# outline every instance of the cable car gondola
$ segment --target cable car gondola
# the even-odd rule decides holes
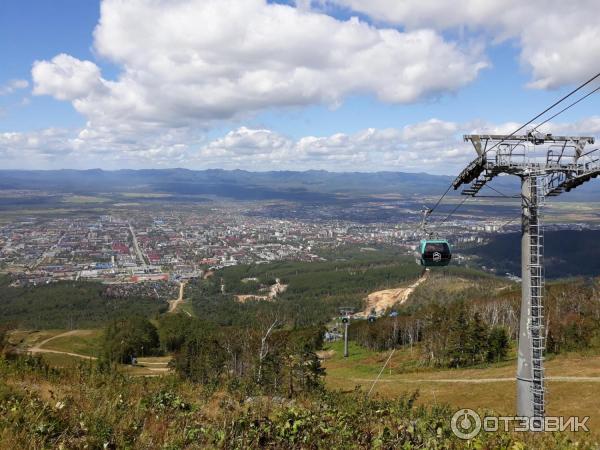
[[[440,239],[421,239],[419,247],[420,259],[419,261],[420,265],[427,267],[446,266],[451,262],[451,249],[449,244],[446,240]]]
[[[427,218],[431,213],[432,209],[425,208],[423,211],[423,217],[421,225],[422,230],[427,237],[421,240],[417,250],[417,263],[425,267],[430,267],[447,266],[451,260],[451,247],[446,239],[430,238],[431,234],[426,232]]]

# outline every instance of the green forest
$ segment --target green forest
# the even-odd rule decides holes
[[[86,282],[59,282],[37,287],[14,288],[9,286],[9,277],[0,278],[0,325],[8,326],[15,329],[61,329],[88,328],[102,326],[112,319],[134,314],[152,317],[167,310],[167,304],[154,298],[140,297],[117,298],[107,295],[107,286],[98,283]]]
[[[218,271],[210,278],[192,283],[185,294],[190,296],[196,314],[221,325],[237,325],[247,323],[264,314],[278,316],[280,320],[293,327],[302,327],[326,323],[337,314],[340,307],[351,307],[358,311],[363,307],[363,299],[372,291],[394,287],[402,283],[417,279],[423,270],[410,258],[390,249],[377,252],[361,252],[355,249],[347,249],[326,255],[330,260],[323,262],[281,262],[268,264],[235,266]],[[252,301],[241,303],[235,300],[235,294],[260,294],[259,288],[271,286],[277,280],[288,286],[286,291],[278,297],[276,302]],[[241,280],[257,277],[258,282],[247,283]]]

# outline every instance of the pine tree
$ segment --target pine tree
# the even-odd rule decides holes
[[[470,353],[468,345],[469,331],[469,322],[464,304],[458,304],[458,311],[455,312],[456,316],[450,319],[452,324],[450,330],[447,343],[447,347],[448,365],[451,367],[461,367],[467,365],[470,357]]]
[[[488,327],[481,317],[479,313],[475,313],[469,323],[466,342],[466,354],[467,352],[470,365],[477,364],[482,362],[486,359],[488,352]]]
[[[500,361],[505,358],[508,352],[509,346],[509,337],[507,332],[504,327],[497,326],[492,328],[489,334],[488,343],[487,361],[492,362],[496,362]]]

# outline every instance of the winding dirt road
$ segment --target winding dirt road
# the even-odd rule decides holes
[[[28,352],[32,354],[41,353],[49,353],[62,354],[89,360],[96,360],[97,358],[92,356],[84,355],[75,353],[43,348],[42,347],[49,342],[60,337],[81,335],[86,331],[82,330],[73,330],[67,332],[56,335],[46,339],[36,344],[32,347],[28,349]]]
[[[381,379],[377,380],[377,383],[449,383],[470,384],[496,383],[499,382],[514,382],[516,377],[502,377],[500,378],[479,378],[445,379],[434,379],[430,378],[420,379],[403,379],[399,378],[389,379]],[[600,382],[600,377],[574,376],[547,376],[544,380],[567,382]],[[351,381],[362,383],[371,383],[375,380],[364,378],[350,378]]]

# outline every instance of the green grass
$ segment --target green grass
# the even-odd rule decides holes
[[[194,317],[196,316],[192,303],[188,301],[185,301],[179,305],[178,310],[179,311],[186,313]]]
[[[18,348],[23,350],[53,336],[63,333],[66,330],[52,329],[47,330],[13,330],[9,332],[8,338],[8,342]]]
[[[516,384],[514,379],[516,368],[516,353],[513,345],[508,359],[502,362],[461,369],[422,367],[417,362],[420,349],[415,347],[412,354],[408,348],[398,348],[373,390],[374,395],[391,398],[416,390],[420,392],[419,403],[425,405],[447,403],[454,408],[471,408],[479,410],[492,410],[498,413],[510,415],[515,411]],[[323,362],[326,372],[325,382],[327,387],[334,390],[351,391],[359,385],[364,392],[369,390],[391,352],[373,352],[360,347],[351,342],[349,346],[350,357],[343,358],[343,341],[338,341],[326,347],[326,358]],[[600,436],[600,382],[550,380],[547,380],[548,392],[548,415],[590,416],[591,432]],[[597,377],[600,381],[600,355],[571,353],[549,357],[545,363],[548,377]],[[482,380],[499,378],[507,380],[482,382],[452,382],[448,380]]]
[[[125,376],[121,374],[92,372],[79,368],[53,371],[51,377],[43,367],[23,361],[4,361],[0,358],[0,405],[1,417],[0,448],[20,449],[31,448],[216,448],[239,449],[261,448],[284,449],[325,448],[335,449],[372,448],[434,448],[458,448],[459,441],[450,434],[446,410],[413,409],[407,402],[364,401],[359,395],[337,396],[330,395],[302,398],[298,401],[273,402],[267,397],[254,397],[258,401],[244,404],[244,394],[240,397],[228,390],[212,391],[172,376],[146,378]],[[499,448],[489,441],[483,448]],[[439,423],[443,430],[428,423]]]
[[[101,348],[102,330],[78,330],[77,335],[62,336],[54,339],[42,346],[42,348],[61,351],[89,356],[93,356],[98,357]]]
[[[94,360],[84,359],[64,354],[50,353],[42,353],[38,355],[50,366],[57,368],[76,368],[83,364],[83,365],[92,367],[97,363]]]

